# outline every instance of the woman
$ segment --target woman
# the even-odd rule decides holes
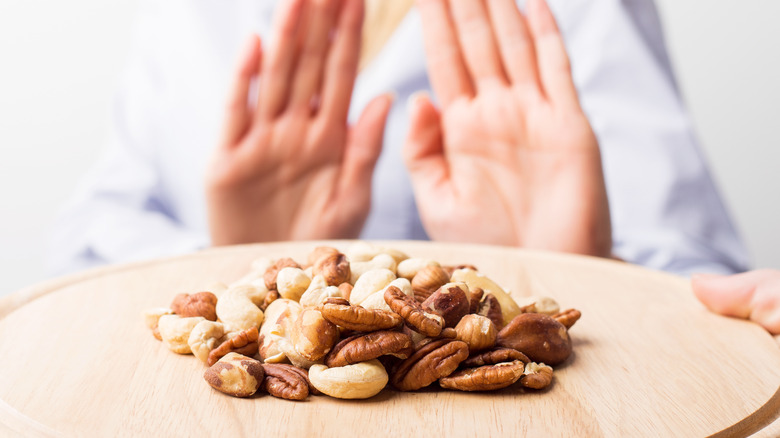
[[[679,273],[695,271],[734,272],[745,268],[746,257],[703,163],[671,75],[652,2],[572,1],[552,3],[571,52],[575,90],[559,33],[544,1],[529,1],[526,20],[510,0],[470,1],[418,0],[416,9],[409,2],[369,1],[360,51],[361,0],[240,1],[223,4],[181,1],[148,4],[117,110],[112,151],[89,178],[60,223],[53,261],[58,270],[183,252],[214,244],[329,237],[427,238],[512,245],[618,257],[631,262]],[[228,67],[241,40],[251,31],[260,34],[265,43],[252,39],[232,80]],[[417,91],[433,90],[433,101]],[[230,93],[227,111],[221,102]]]

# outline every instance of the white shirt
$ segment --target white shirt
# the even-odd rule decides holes
[[[109,150],[85,180],[56,225],[50,259],[55,274],[106,263],[115,263],[182,253],[209,246],[204,177],[222,125],[224,102],[240,49],[252,31],[268,40],[276,0],[159,0],[143,2],[128,66],[116,102]],[[629,262],[678,273],[705,271],[726,273],[746,269],[747,257],[708,172],[675,83],[661,35],[657,13],[651,0],[549,0],[565,37],[580,98],[600,143],[611,211],[615,254]],[[414,8],[404,19],[378,56],[362,71],[356,83],[350,114],[353,121],[371,97],[394,90],[398,96],[387,121],[383,150],[374,175],[372,207],[361,237],[368,239],[426,239],[400,152],[407,130],[406,100],[414,91],[430,89],[425,66],[420,17]]]

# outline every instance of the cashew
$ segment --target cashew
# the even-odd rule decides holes
[[[440,264],[434,260],[421,258],[409,258],[398,263],[397,272],[398,277],[402,277],[411,281],[417,273],[419,271],[423,268],[429,266],[440,266]]]
[[[307,290],[301,297],[300,304],[305,308],[310,308],[320,306],[327,298],[338,297],[342,297],[342,292],[337,286],[325,286],[319,288]]]
[[[351,262],[361,262],[368,261],[381,254],[385,254],[390,256],[395,260],[396,264],[410,257],[408,255],[396,249],[383,247],[364,242],[356,242],[349,247],[345,253]]]
[[[350,283],[354,285],[363,274],[371,270],[380,269],[387,269],[394,273],[395,273],[397,265],[394,259],[390,256],[386,254],[380,254],[368,261],[360,262],[350,262]]]
[[[346,399],[362,399],[369,398],[377,394],[384,388],[388,381],[388,375],[385,369],[378,360],[374,359],[369,361],[341,367],[329,368],[323,365],[313,365],[309,370],[309,378],[312,385],[320,391],[332,397]]]
[[[387,288],[391,286],[394,286],[401,290],[404,294],[414,298],[414,293],[410,281],[404,278],[397,278],[379,291],[372,294],[369,297],[362,301],[361,306],[368,309],[378,309],[392,311],[391,309],[384,299],[384,293]]]
[[[353,305],[359,305],[367,298],[371,295],[384,288],[391,282],[396,279],[395,273],[387,269],[375,269],[367,272],[361,276],[355,284],[350,296],[349,302]]]
[[[161,340],[161,339],[158,327],[158,323],[161,316],[166,315],[170,315],[174,313],[172,309],[160,307],[156,308],[148,309],[142,312],[142,316],[147,327],[152,330],[153,335],[156,339]]]
[[[229,331],[243,330],[248,329],[253,327],[258,328],[264,319],[263,312],[258,307],[256,303],[259,298],[264,295],[255,287],[251,285],[240,285],[238,286],[233,286],[223,293],[217,303],[216,308],[217,315],[220,321],[224,323]]]
[[[164,315],[159,318],[158,326],[163,343],[172,351],[179,354],[188,354],[192,353],[188,341],[191,332],[196,325],[202,321],[207,321],[202,317],[191,317],[183,318],[177,315]]]
[[[290,299],[295,301],[299,301],[302,295],[308,288],[312,280],[304,271],[298,268],[291,267],[287,267],[280,270],[277,276],[277,290],[282,298]]]
[[[188,344],[193,354],[204,363],[207,363],[209,353],[226,339],[225,327],[222,323],[205,320],[198,323],[192,330],[188,339]]]

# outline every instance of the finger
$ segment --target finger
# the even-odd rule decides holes
[[[445,0],[415,0],[423,23],[423,34],[428,70],[432,86],[442,105],[446,107],[458,97],[472,97],[474,92],[470,77],[463,60],[458,42],[447,5]]]
[[[708,309],[719,314],[741,318],[749,318],[752,309],[751,302],[757,284],[755,276],[744,274],[729,276],[724,276],[708,274],[693,275],[691,282],[694,294]]]
[[[536,61],[536,54],[526,20],[518,8],[514,0],[488,0],[488,7],[491,20],[493,24],[504,68],[510,81],[515,84],[529,85],[538,89],[539,83]]]
[[[312,107],[313,100],[318,99],[323,73],[324,65],[330,42],[330,36],[334,28],[342,0],[311,0],[306,17],[306,33],[302,49],[296,66],[290,103],[290,108],[297,110],[304,110],[309,111]]]
[[[240,57],[232,88],[229,94],[226,107],[226,121],[223,130],[223,145],[230,147],[237,145],[243,137],[250,125],[252,111],[249,107],[249,96],[251,81],[257,77],[261,65],[262,51],[260,38],[256,35],[252,35],[246,44]]]
[[[327,61],[322,92],[322,98],[321,113],[335,122],[345,123],[347,117],[359,61],[361,34],[364,11],[363,0],[346,0],[340,13],[338,26]]]
[[[461,49],[468,69],[478,88],[485,85],[498,83],[506,85],[507,81],[501,62],[496,39],[493,34],[493,30],[483,0],[455,0],[449,2]]]
[[[528,0],[528,20],[534,42],[539,70],[539,74],[544,93],[551,102],[555,105],[578,106],[578,99],[571,72],[570,64],[563,40],[553,16],[545,0]]]
[[[370,185],[373,172],[376,162],[381,152],[384,135],[386,120],[395,98],[395,94],[386,94],[373,99],[366,107],[358,120],[351,130],[344,155],[342,169],[342,189],[347,193],[353,192],[356,186]]]
[[[269,48],[266,61],[261,71],[260,91],[256,114],[256,118],[270,119],[276,117],[285,107],[290,91],[290,85],[294,67],[297,50],[297,36],[306,0],[284,0],[278,8],[274,18],[274,37]]]
[[[436,195],[444,190],[449,180],[449,171],[443,148],[443,134],[440,114],[425,93],[417,93],[410,97],[410,121],[409,132],[403,150],[404,160],[410,175],[417,201],[435,197],[444,199]]]

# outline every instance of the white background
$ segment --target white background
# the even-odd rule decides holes
[[[46,249],[47,233],[55,215],[82,175],[97,158],[106,137],[111,99],[127,53],[137,0],[0,0],[0,296],[45,278],[43,259]],[[775,23],[780,14],[780,2],[773,0],[657,0],[666,28],[667,41],[680,83],[717,181],[753,257],[755,266],[780,268],[780,232],[780,203],[775,192],[780,186],[780,60],[780,28]]]

